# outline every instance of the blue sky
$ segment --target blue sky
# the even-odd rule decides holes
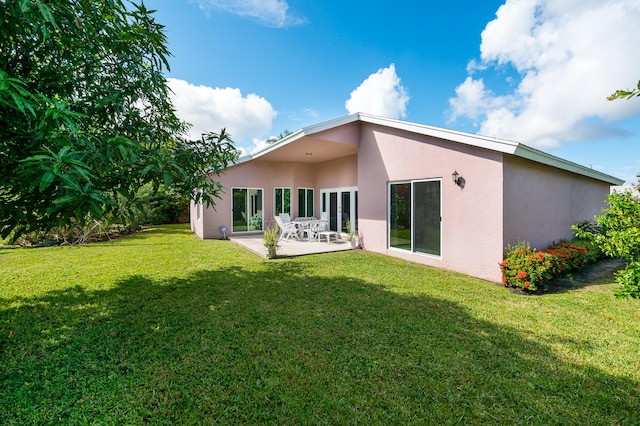
[[[640,3],[636,0],[516,0],[383,1],[234,0],[146,0],[146,7],[157,10],[155,17],[165,27],[169,43],[171,71],[167,73],[179,116],[193,125],[192,136],[226,127],[240,148],[249,153],[263,145],[268,137],[360,111],[436,126],[519,141],[567,159],[635,183],[640,167],[640,98],[607,102],[606,97],[617,89],[633,88],[640,78],[640,57],[636,54],[640,41]]]

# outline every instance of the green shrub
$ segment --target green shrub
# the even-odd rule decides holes
[[[133,222],[144,224],[166,224],[182,222],[188,220],[189,198],[177,193],[175,189],[167,188],[161,184],[155,192],[150,184],[142,188],[138,194],[138,199],[140,207],[138,213]]]
[[[628,264],[626,268],[616,273],[616,281],[621,285],[615,291],[614,293],[616,297],[625,298],[640,298],[640,261],[635,261]]]
[[[596,216],[596,222],[595,229],[586,228],[580,224],[574,226],[573,228],[577,235],[591,241],[601,249],[606,255],[621,258],[629,262],[625,269],[616,274],[616,281],[622,286],[614,293],[618,297],[625,297],[640,298],[640,200],[629,191],[611,193],[607,198],[609,207],[603,210],[602,214]]]
[[[268,227],[264,232],[263,236],[264,240],[264,245],[267,250],[267,255],[270,259],[276,256],[276,250],[278,246],[279,238],[279,231],[277,226]]]
[[[562,241],[540,251],[531,248],[529,243],[519,241],[515,246],[508,245],[505,250],[505,257],[500,265],[502,273],[502,284],[507,287],[517,287],[530,291],[534,291],[544,286],[544,284],[554,278],[566,275],[572,272],[577,271],[599,260],[602,256],[600,249],[586,241],[577,240],[572,242]]]

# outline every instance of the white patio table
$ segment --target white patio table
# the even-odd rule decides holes
[[[318,233],[326,230],[328,226],[328,222],[324,220],[313,219],[313,220],[296,221],[299,231],[303,237],[306,232],[308,241],[312,241],[312,239],[318,239]]]
[[[312,222],[318,220],[314,217],[299,217],[295,219],[294,218],[293,222],[296,226],[298,230],[299,237],[303,237],[304,234],[306,229],[308,229],[311,223]]]

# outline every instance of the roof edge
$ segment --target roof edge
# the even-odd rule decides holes
[[[236,164],[238,164],[258,158],[302,138],[351,123],[361,122],[379,125],[451,141],[513,155],[608,183],[612,185],[622,185],[625,181],[598,171],[541,151],[519,142],[492,137],[452,130],[358,112],[345,116],[308,126],[296,131],[259,151],[240,157]]]
[[[622,185],[625,181],[623,180],[598,171],[541,151],[520,143],[514,155],[540,163],[588,177],[598,180],[606,182],[612,185]]]
[[[357,113],[335,119],[308,126],[298,130],[289,135],[262,149],[249,154],[247,154],[239,158],[236,164],[238,164],[249,161],[267,154],[273,151],[289,144],[305,136],[309,136],[317,133],[344,125],[359,121],[360,119],[359,114]]]
[[[536,149],[522,143],[513,141],[441,128],[415,123],[360,113],[360,119],[365,122],[392,127],[407,131],[440,138],[500,152],[513,155],[584,176],[606,182],[612,185],[622,185],[625,181],[596,170],[572,162]]]
[[[489,149],[500,152],[511,154],[515,152],[520,143],[508,140],[485,136],[447,129],[416,123],[366,114],[359,113],[361,121],[369,123],[376,124],[425,135],[483,148]]]

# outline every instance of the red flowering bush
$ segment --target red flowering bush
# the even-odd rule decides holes
[[[576,241],[570,242],[562,241],[540,251],[530,247],[529,243],[519,241],[515,246],[508,245],[505,250],[505,257],[500,265],[502,273],[502,284],[507,287],[518,287],[531,291],[536,290],[552,279],[581,269],[595,262],[601,258],[601,252],[595,247],[584,241]]]

